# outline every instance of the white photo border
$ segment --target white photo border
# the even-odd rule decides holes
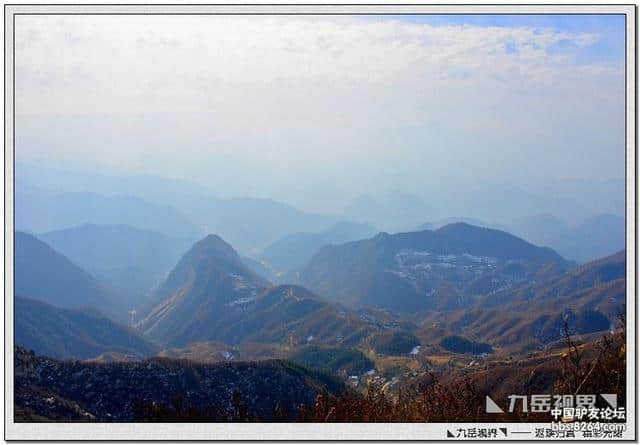
[[[625,104],[626,196],[626,240],[627,270],[626,281],[627,375],[626,395],[627,427],[622,440],[635,442],[637,420],[636,403],[637,333],[636,329],[637,247],[636,232],[637,210],[636,192],[637,188],[636,91],[636,5],[546,5],[540,4],[522,5],[364,5],[79,5],[40,5],[5,5],[4,17],[5,31],[4,65],[5,93],[5,231],[4,236],[5,258],[5,342],[4,346],[5,380],[5,440],[204,440],[211,441],[246,440],[306,440],[321,441],[366,440],[445,441],[447,428],[491,427],[533,431],[535,427],[549,427],[549,423],[385,423],[144,423],[18,423],[14,421],[13,384],[14,368],[13,265],[14,243],[14,106],[15,102],[14,53],[15,15],[139,15],[143,14],[182,15],[218,14],[223,15],[304,15],[449,14],[622,14],[626,16],[625,63],[626,100]],[[533,435],[508,435],[497,440],[533,440]]]

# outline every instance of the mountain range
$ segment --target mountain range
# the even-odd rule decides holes
[[[539,214],[503,224],[486,222],[476,218],[466,217],[451,217],[424,223],[416,227],[416,231],[437,229],[449,224],[461,222],[480,227],[490,228],[505,231],[520,237],[536,245],[549,247],[555,250],[566,259],[580,263],[588,262],[611,254],[623,248],[625,244],[625,221],[623,217],[610,214],[604,214],[594,215],[574,225],[570,225],[563,220],[551,214]]]
[[[17,230],[39,233],[65,229],[89,223],[98,224],[123,224],[143,229],[159,232],[172,237],[196,239],[202,231],[180,212],[171,206],[159,205],[131,195],[114,195],[110,196],[89,192],[54,192],[26,186],[16,189],[15,224]]]
[[[328,244],[340,244],[356,240],[368,238],[376,233],[376,229],[368,224],[359,224],[347,222],[339,222],[323,232],[307,233],[303,232],[291,234],[284,237],[266,247],[259,256],[267,265],[283,274],[302,268],[320,248]]]
[[[91,359],[105,353],[117,353],[141,359],[150,356],[159,351],[158,346],[147,340],[130,328],[119,325],[94,309],[67,309],[58,307],[32,299],[17,296],[14,301],[15,325],[15,344],[26,345],[38,354],[59,359]]]
[[[195,243],[139,309],[135,332],[117,323],[132,323],[126,304],[117,294],[51,247],[31,235],[16,232],[16,295],[22,296],[15,306],[20,337],[26,346],[53,357],[93,357],[103,354],[120,354],[140,357],[161,347],[182,348],[201,342],[220,342],[222,350],[251,344],[272,345],[281,357],[287,349],[315,346],[343,348],[369,347],[383,354],[379,339],[395,339],[421,332],[421,345],[448,334],[468,336],[495,345],[514,345],[531,338],[541,344],[557,338],[562,316],[577,322],[581,333],[612,323],[624,297],[624,252],[575,268],[551,249],[538,247],[502,231],[458,223],[431,230],[390,235],[382,233],[369,239],[326,246],[311,259],[301,276],[308,288],[297,285],[275,285],[252,270],[232,246],[214,234]],[[138,233],[135,229],[117,226],[87,226],[48,235],[62,243],[68,237],[74,238],[67,249],[89,265],[92,259],[90,250],[80,247],[81,234]],[[136,246],[145,246],[147,232],[142,232],[139,241],[132,238],[131,265],[136,261]],[[435,320],[449,320],[450,329],[443,331],[428,324]],[[129,258],[125,247],[116,256],[100,260],[110,263]],[[108,235],[95,245],[108,254]],[[93,333],[91,323],[102,326],[101,334]],[[99,341],[101,335],[113,338],[127,341]],[[63,336],[66,328],[74,332],[65,343]],[[153,241],[149,252],[139,254],[145,257],[153,256]],[[155,233],[149,240],[161,242]],[[537,329],[550,334],[534,334]],[[163,265],[169,260],[156,258]]]
[[[345,208],[321,214],[307,211],[271,199],[215,196],[205,188],[187,181],[142,175],[127,175],[44,167],[33,163],[16,162],[16,229],[32,233],[41,233],[60,230],[89,223],[99,225],[126,225],[163,234],[169,238],[186,239],[193,242],[207,233],[217,233],[234,246],[243,256],[258,259],[264,251],[271,257],[271,247],[283,241],[284,253],[275,248],[275,258],[288,258],[286,239],[300,233],[330,232],[332,225],[345,221],[367,224],[392,232],[434,229],[455,222],[460,222],[507,231],[538,245],[551,247],[567,259],[582,263],[610,254],[624,247],[624,181],[550,183],[542,191],[532,192],[505,184],[474,184],[468,187],[459,187],[450,194],[429,191],[425,196],[399,191],[368,193],[358,196]],[[337,243],[368,237],[370,233],[351,239],[343,238],[328,242]],[[451,214],[468,215],[463,218],[446,217]],[[590,190],[586,197],[580,190]]]
[[[448,382],[448,391],[465,388],[470,378],[487,393],[545,392],[562,380],[565,325],[579,348],[591,357],[607,346],[602,334],[619,337],[618,316],[624,309],[626,290],[626,251],[576,267],[549,248],[538,247],[500,230],[455,223],[433,230],[394,234],[381,233],[371,238],[321,247],[304,268],[301,278],[319,278],[323,288],[335,287],[325,294],[294,284],[274,284],[254,271],[259,268],[217,235],[209,235],[194,244],[139,308],[139,321],[132,326],[130,317],[120,321],[130,299],[123,303],[98,280],[44,242],[28,234],[16,233],[16,288],[26,293],[15,295],[15,418],[24,421],[213,421],[298,419],[306,406],[317,412],[327,398],[342,401],[347,419],[355,405],[383,413],[400,396],[434,388],[434,382]],[[158,269],[169,261],[166,250],[153,250],[165,239],[145,232],[122,226],[86,226],[48,235],[89,268],[148,260]],[[617,345],[600,365],[619,374]],[[91,245],[91,237],[96,236],[97,259],[79,240]],[[620,385],[594,386],[594,391],[618,392]],[[442,401],[443,406],[465,397],[464,393]],[[381,392],[373,400],[366,395],[373,386]],[[130,238],[131,247],[117,241]],[[119,247],[111,252],[109,240]],[[332,411],[323,409],[322,420]]]
[[[433,214],[433,209],[420,198],[412,194],[395,190],[375,196],[368,194],[361,195],[352,200],[342,212],[345,217],[355,222],[374,224],[386,230],[391,231],[405,230],[410,227],[414,227],[421,222],[425,220],[427,216]]]
[[[415,231],[430,230],[435,230],[450,224],[463,223],[475,226],[499,230],[509,232],[509,230],[506,226],[496,223],[488,223],[479,219],[470,217],[448,217],[445,218],[425,223],[417,227]]]
[[[615,254],[569,270],[564,274],[526,284],[483,297],[473,307],[447,312],[434,312],[426,315],[418,332],[420,338],[436,339],[451,334],[458,334],[512,350],[534,350],[564,337],[564,322],[568,323],[569,332],[574,335],[591,333],[615,328],[624,312],[626,291],[625,279],[626,271],[626,252],[622,251]]]
[[[307,213],[283,203],[268,199],[246,198],[248,197],[223,199],[208,196],[194,199],[184,207],[184,213],[207,233],[216,233],[232,244],[237,251],[244,255],[256,256],[269,245],[290,234],[302,231],[307,232],[325,231],[339,220],[336,216]]]
[[[602,379],[616,384],[588,388],[611,392],[623,385],[624,319],[627,285],[627,253],[624,248],[624,219],[614,215],[619,203],[611,204],[613,214],[595,214],[588,205],[565,196],[546,205],[541,199],[522,200],[513,205],[513,216],[500,196],[512,203],[522,192],[513,190],[484,195],[491,187],[475,185],[450,208],[469,209],[474,217],[445,218],[437,209],[449,196],[432,200],[409,193],[365,194],[336,215],[313,214],[270,199],[222,198],[182,181],[130,176],[117,183],[109,177],[67,177],[61,172],[40,176],[37,170],[23,171],[16,179],[16,226],[33,233],[15,232],[14,297],[16,418],[23,420],[111,421],[209,419],[219,420],[282,420],[285,411],[303,413],[302,404],[326,420],[331,410],[322,408],[327,398],[342,401],[347,418],[357,405],[385,412],[404,403],[405,388],[445,390],[437,382],[448,382],[446,407],[466,400],[466,381],[500,394],[539,393],[562,386],[568,357],[579,350],[594,358]],[[365,395],[375,387],[385,396],[377,402]],[[567,346],[566,328],[578,348]],[[47,182],[61,186],[47,190]]]
[[[14,254],[15,276],[15,295],[34,298],[53,305],[68,308],[98,308],[107,314],[119,320],[126,319],[127,302],[112,290],[48,245],[32,235],[21,232],[15,232],[15,250]]]
[[[513,223],[512,232],[521,236],[534,243],[552,247],[567,258],[582,263],[587,262],[611,254],[625,247],[625,218],[609,214],[594,215],[574,226],[570,226],[555,216],[548,214],[543,214]]]
[[[124,225],[107,225],[86,224],[75,227],[41,234],[37,237],[92,275],[99,281],[108,285],[126,300],[131,307],[137,308],[145,304],[155,287],[162,283],[173,266],[192,243],[191,239],[175,239],[160,233]]]
[[[353,307],[380,307],[404,313],[416,311],[450,309],[472,305],[477,297],[515,286],[526,281],[564,272],[568,266],[565,260],[553,250],[535,246],[506,232],[457,223],[434,230],[394,234],[381,233],[372,238],[334,246],[326,246],[311,259],[301,274],[301,283],[331,301],[338,301]]]
[[[210,235],[194,245],[183,257],[154,295],[154,304],[145,318],[138,323],[137,327],[148,336],[170,346],[183,346],[193,342],[215,340],[233,344],[249,341],[260,341],[268,343],[299,343],[310,342],[315,339],[333,343],[340,341],[355,343],[369,332],[370,327],[339,307],[330,305],[302,287],[289,285],[275,286],[251,271],[232,247],[216,235]]]

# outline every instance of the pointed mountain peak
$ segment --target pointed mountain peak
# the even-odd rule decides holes
[[[226,245],[230,245],[224,241],[219,235],[215,234],[210,234],[201,240],[202,244],[203,243],[217,244],[222,243]]]
[[[209,234],[204,238],[194,244],[194,248],[220,247],[227,249],[233,250],[233,248],[217,234]]]
[[[234,299],[242,300],[248,298],[260,289],[269,287],[270,283],[250,270],[244,263],[236,251],[218,235],[211,234],[194,244],[188,252],[184,255],[152,297],[144,310],[148,315],[149,320],[142,320],[141,325],[149,325],[154,318],[158,318],[158,314],[154,315],[154,311],[166,312],[168,307],[177,307],[183,304],[187,306],[192,305],[224,304]]]
[[[194,244],[187,255],[196,254],[203,256],[231,259],[231,258],[236,259],[241,262],[238,254],[231,245],[222,239],[219,235],[214,234],[210,234]]]

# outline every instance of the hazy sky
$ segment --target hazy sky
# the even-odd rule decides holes
[[[197,181],[221,196],[240,195],[267,196],[298,204],[313,200],[316,207],[368,191],[399,189],[421,194],[421,190],[487,181],[535,187],[547,182],[568,179],[608,180],[624,178],[624,16],[534,16],[525,16],[55,16],[16,16],[16,159],[75,166],[157,174]]]

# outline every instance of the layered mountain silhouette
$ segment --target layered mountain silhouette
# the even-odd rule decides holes
[[[151,355],[158,351],[158,347],[131,329],[118,324],[93,309],[64,309],[29,298],[15,297],[15,343],[32,350],[39,354],[58,359],[90,359],[105,353],[118,353],[143,358]]]
[[[196,239],[202,232],[183,214],[171,206],[156,204],[137,197],[124,195],[109,196],[88,192],[53,192],[25,185],[16,189],[15,225],[18,230],[39,233],[68,228],[88,223],[101,224],[123,224],[163,233],[168,236]]]
[[[557,277],[527,284],[484,297],[473,307],[445,313],[441,312],[429,314],[423,321],[422,337],[432,338],[449,333],[463,334],[502,347],[536,348],[563,338],[565,322],[571,334],[586,334],[607,330],[618,325],[620,315],[624,313],[626,289],[625,281],[626,265],[626,252],[622,251],[615,254],[572,269]]]
[[[477,296],[489,294],[516,286],[529,280],[564,272],[567,266],[565,260],[551,249],[535,246],[506,232],[473,226],[465,223],[449,224],[435,231],[428,230],[390,235],[383,232],[370,239],[333,246],[326,246],[312,258],[301,274],[301,283],[325,298],[355,307],[369,306],[386,308],[398,312],[449,309],[471,305]]]
[[[526,284],[515,289],[499,292],[484,298],[482,303],[487,306],[503,305],[509,303],[541,304],[548,307],[555,301],[563,302],[568,299],[576,301],[593,294],[596,290],[605,287],[619,287],[624,288],[626,277],[626,251],[623,250],[614,254],[571,269],[564,274],[549,280]],[[603,310],[610,316],[615,316],[620,308],[615,306],[624,301],[624,294],[614,294],[609,301],[596,299],[589,301],[588,305],[592,308],[598,308]],[[588,303],[584,300],[583,305]]]
[[[610,214],[603,214],[590,217],[579,224],[571,226],[553,215],[547,214],[542,214],[514,223],[512,231],[528,240],[535,243],[552,247],[566,258],[582,263],[591,261],[613,253],[623,248],[625,244],[625,221],[623,217]]]
[[[136,326],[148,336],[170,346],[183,346],[193,342],[214,340],[235,344],[245,341],[259,341],[265,343],[302,343],[322,340],[331,343],[355,344],[376,328],[370,324],[362,322],[357,315],[336,305],[330,305],[302,287],[287,285],[273,287],[268,281],[252,272],[233,248],[218,236],[210,235],[194,245],[183,257],[154,296],[154,305],[150,308],[147,316]]]
[[[126,319],[127,304],[114,292],[98,281],[91,275],[73,263],[67,258],[34,236],[23,232],[15,232],[15,294],[22,296],[36,299],[57,306],[69,308],[82,308],[91,307],[98,308],[106,314],[121,320]]]
[[[504,226],[497,223],[489,223],[476,218],[468,217],[449,217],[433,221],[427,222],[419,226],[416,231],[429,230],[435,230],[450,224],[463,223],[475,226],[505,231],[510,231]]]
[[[308,233],[303,232],[287,235],[269,246],[261,253],[260,258],[272,268],[281,272],[286,272],[303,267],[322,246],[329,244],[339,244],[351,241],[370,237],[375,234],[375,228],[368,224],[359,224],[347,222],[341,222],[322,232]]]
[[[137,307],[145,303],[145,298],[151,295],[153,289],[162,283],[171,269],[191,244],[190,240],[170,238],[159,232],[144,230],[125,225],[107,225],[85,224],[76,227],[45,233],[38,236],[41,239],[102,282],[106,283],[117,292],[127,298],[130,307]]]
[[[186,206],[185,211],[189,218],[205,229],[207,233],[215,232],[221,236],[243,255],[257,255],[265,248],[279,239],[289,234],[297,232],[317,232],[325,230],[338,221],[336,217],[305,212],[286,204],[269,199],[243,198],[222,199],[213,197],[201,197],[192,201]]]
[[[257,255],[268,245],[289,234],[297,232],[318,232],[326,230],[339,221],[339,217],[306,212],[277,200],[246,197],[222,198],[213,194],[208,190],[188,181],[143,175],[128,175],[80,170],[62,169],[30,163],[18,162],[16,166],[16,226],[19,230],[37,233],[63,229],[87,223],[101,224],[123,224],[146,230],[162,233],[173,238],[191,238],[191,243],[208,233],[217,233],[230,243],[243,255]]]
[[[433,209],[429,206],[419,197],[412,194],[403,192],[399,190],[394,190],[375,196],[367,194],[361,195],[352,200],[342,212],[349,220],[365,223],[374,223],[385,230],[395,231],[404,228],[417,226],[420,223],[429,215],[433,213]]]

